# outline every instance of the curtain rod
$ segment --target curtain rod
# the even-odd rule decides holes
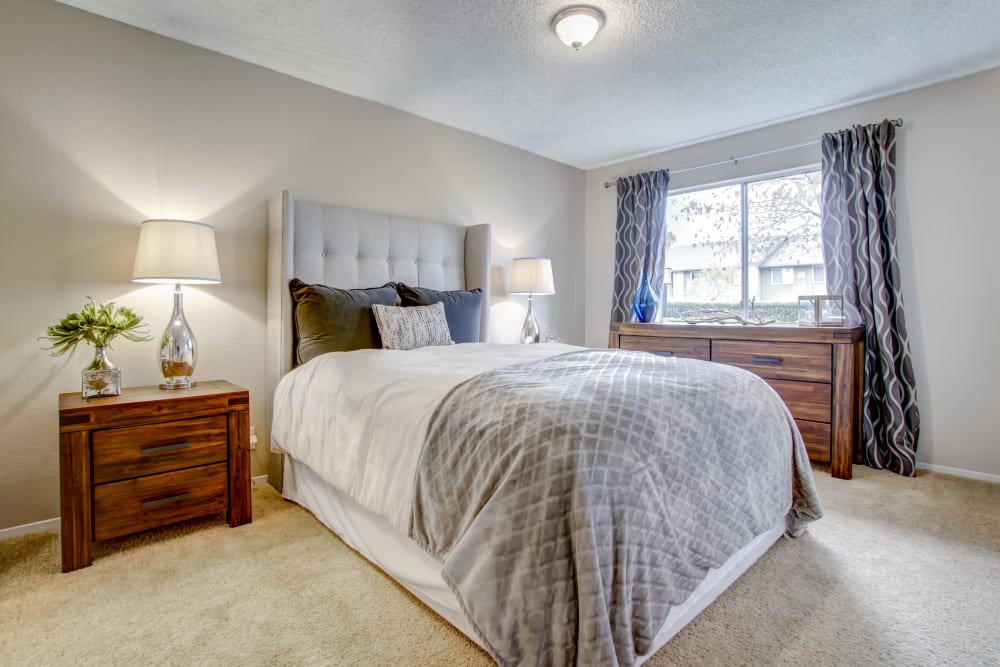
[[[670,169],[666,170],[672,175],[730,163],[735,163],[743,160],[766,156],[772,154],[805,147],[819,143],[820,139],[812,140],[784,146],[769,150],[738,156],[731,156],[728,158],[677,169]],[[889,121],[897,127],[903,126],[903,118],[897,118]],[[613,187],[617,184],[617,181],[603,183],[605,189]]]

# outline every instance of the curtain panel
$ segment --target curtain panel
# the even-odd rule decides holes
[[[822,233],[827,286],[831,293],[844,295],[845,316],[849,325],[863,324],[866,328],[865,373],[863,408],[863,454],[865,463],[871,467],[889,469],[903,475],[914,476],[919,424],[915,380],[909,351],[896,249],[895,182],[895,125],[888,120],[876,125],[860,126],[822,136],[822,188],[823,192]]]
[[[614,278],[611,313],[611,323],[637,321],[633,309],[633,299],[645,279],[658,298],[662,290],[665,267],[666,206],[668,186],[670,177],[666,169],[619,178],[617,182],[617,210]],[[661,305],[658,299],[654,312],[646,321],[655,321],[659,319]]]

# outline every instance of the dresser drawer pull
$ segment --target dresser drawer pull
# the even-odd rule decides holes
[[[187,492],[185,493],[179,494],[155,500],[147,501],[142,503],[143,509],[147,509],[160,506],[169,503],[182,501],[191,498],[191,493]]]
[[[181,442],[172,444],[153,447],[142,448],[140,451],[142,455],[154,454],[188,448],[190,447],[190,442]]]
[[[671,357],[675,354],[671,351],[655,351],[652,353],[660,356]]]
[[[753,363],[767,364],[772,365],[776,365],[780,366],[782,363],[782,358],[770,357],[765,357],[753,356],[751,359]]]

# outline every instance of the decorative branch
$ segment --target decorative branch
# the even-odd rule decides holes
[[[723,324],[735,323],[735,324],[759,326],[773,323],[775,320],[764,320],[760,317],[755,308],[755,296],[750,300],[750,312],[755,320],[747,320],[738,314],[725,310],[703,309],[698,309],[684,312],[681,317],[685,323],[694,324],[712,323]]]

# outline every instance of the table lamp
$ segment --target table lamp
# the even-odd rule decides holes
[[[197,354],[195,339],[184,317],[182,284],[219,284],[221,280],[214,230],[211,226],[203,223],[179,220],[153,219],[142,222],[132,278],[132,282],[174,284],[173,312],[161,339],[159,354],[160,365],[165,381],[160,385],[160,389],[184,389],[193,387],[196,383],[192,380]]]
[[[538,343],[540,339],[540,331],[538,323],[533,314],[532,307],[532,297],[536,294],[555,294],[554,283],[550,258],[514,258],[512,266],[509,294],[528,294],[528,309],[522,329],[521,342],[526,343]]]

